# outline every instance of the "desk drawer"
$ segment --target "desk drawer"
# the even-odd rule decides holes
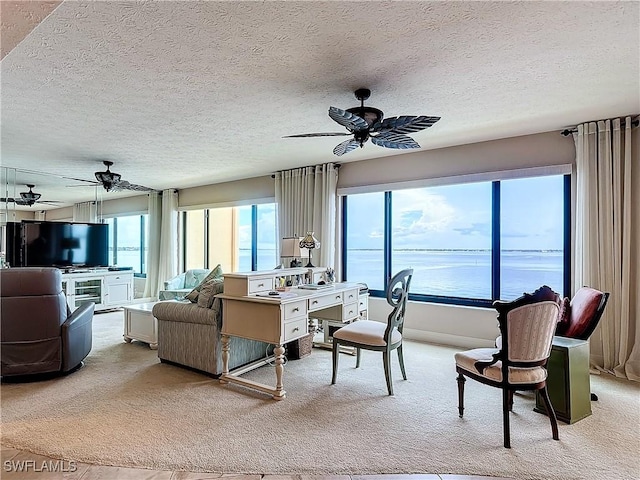
[[[296,317],[305,316],[306,318],[307,310],[307,300],[302,300],[294,302],[283,305],[284,316],[285,322]]]
[[[273,285],[274,278],[264,278],[262,279],[253,279],[249,280],[249,294],[256,293],[273,290]]]
[[[284,323],[284,343],[288,342],[295,339],[299,338],[307,334],[308,324],[306,317],[303,317],[296,320],[290,322]]]
[[[342,320],[343,322],[352,320],[358,318],[359,314],[358,303],[351,303],[343,305]]]
[[[344,303],[346,304],[353,303],[358,301],[358,290],[359,289],[355,288],[354,289],[345,291],[343,295],[344,295]]]
[[[343,292],[333,292],[324,295],[312,298],[308,300],[309,304],[308,309],[309,311],[321,309],[325,307],[334,305],[342,303],[343,296]]]

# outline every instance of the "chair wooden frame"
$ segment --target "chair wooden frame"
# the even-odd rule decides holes
[[[546,367],[550,350],[546,358],[538,361],[509,361],[509,341],[502,341],[502,348],[495,353],[490,361],[479,361],[474,363],[477,373],[456,365],[458,390],[458,409],[460,418],[463,418],[464,404],[464,386],[467,376],[481,383],[502,389],[503,409],[503,431],[505,448],[511,448],[510,439],[510,420],[509,415],[513,407],[513,395],[514,391],[540,390],[550,421],[552,430],[552,436],[554,440],[559,440],[557,421],[556,415],[550,400],[546,386],[546,380],[534,383],[509,383],[509,369],[513,367],[528,368],[540,366]],[[560,304],[561,299],[552,289],[545,285],[537,290],[532,294],[526,294],[511,302],[496,301],[492,304],[498,312],[498,319],[500,331],[503,339],[508,339],[509,322],[507,321],[508,313],[516,308],[526,305],[547,301],[552,301]],[[490,379],[481,375],[484,370],[499,361],[501,362],[501,381]]]
[[[340,345],[356,347],[356,368],[360,367],[361,349],[383,352],[383,362],[387,387],[389,395],[393,395],[393,387],[390,362],[392,350],[397,350],[400,367],[403,379],[407,379],[403,357],[402,338],[394,344],[391,340],[394,329],[402,334],[409,289],[414,269],[406,269],[399,272],[389,281],[386,291],[386,301],[394,308],[387,318],[387,324],[384,334],[384,345],[372,345],[339,339],[334,334],[332,351],[333,363],[332,384],[336,383]]]

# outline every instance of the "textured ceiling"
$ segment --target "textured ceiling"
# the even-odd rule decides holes
[[[424,149],[428,149],[559,129],[589,120],[640,112],[640,2],[292,2],[173,2],[127,1],[92,2],[64,1],[50,13],[28,17],[43,19],[35,29],[19,14],[31,4],[54,6],[58,2],[3,2],[2,32],[23,30],[26,36],[1,61],[2,110],[1,115],[2,165],[92,180],[103,159],[112,160],[124,180],[158,189],[187,187],[267,174],[277,170],[338,160],[331,151],[343,138],[281,138],[293,134],[343,130],[326,115],[330,104],[344,109],[358,105],[352,91],[361,86],[373,90],[366,104],[383,110],[386,116],[427,115],[443,117],[434,127],[411,135]],[[89,200],[96,195],[93,187],[61,188],[71,182],[55,177],[40,179],[40,191],[53,200]],[[339,159],[353,161],[399,153],[370,144]],[[10,5],[19,13],[5,14]]]

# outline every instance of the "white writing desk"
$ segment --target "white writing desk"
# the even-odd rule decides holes
[[[283,400],[286,395],[283,384],[284,356],[284,344],[307,335],[308,329],[309,313],[325,311],[334,318],[339,318],[346,322],[357,318],[359,313],[358,302],[359,285],[351,283],[339,283],[325,289],[313,290],[294,288],[278,297],[256,296],[265,294],[265,290],[241,296],[226,293],[227,274],[225,276],[225,293],[219,295],[223,303],[223,320],[221,333],[223,366],[220,383],[233,383],[256,389],[272,395],[275,400]],[[239,337],[274,344],[274,358],[276,378],[276,388],[239,377],[244,373],[268,362],[269,358],[229,373],[228,364],[231,336]],[[250,291],[250,285],[274,285],[257,276],[266,272],[256,272],[255,275],[245,274],[247,287]],[[236,290],[237,285],[230,281],[230,285]]]

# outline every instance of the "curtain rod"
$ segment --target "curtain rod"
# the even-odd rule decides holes
[[[562,136],[567,136],[573,133],[577,133],[577,128],[573,127],[574,128],[566,129],[560,132]],[[633,127],[637,127],[640,123],[640,119],[636,119],[631,121],[631,126]],[[621,126],[625,126],[626,124],[624,120],[621,121]]]
[[[334,166],[337,170],[338,169],[341,167],[341,164],[334,164]],[[272,173],[271,178],[275,178],[275,174],[273,174]],[[296,167],[299,168],[306,168],[304,167]]]

